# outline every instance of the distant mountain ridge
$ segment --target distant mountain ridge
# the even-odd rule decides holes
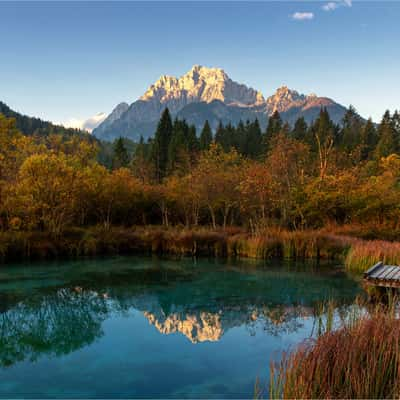
[[[195,65],[191,70],[179,78],[163,75],[158,81],[151,85],[141,97],[130,105],[121,102],[97,128],[93,130],[93,134],[100,139],[112,140],[121,135],[137,141],[142,134],[146,139],[153,134],[162,111],[168,107],[173,117],[184,118],[190,124],[194,124],[199,131],[207,119],[213,130],[220,122],[236,124],[240,121],[259,119],[261,127],[265,128],[268,118],[275,110],[281,114],[283,120],[293,124],[297,118],[303,116],[308,123],[314,120],[322,107],[326,107],[335,123],[340,122],[346,111],[345,107],[326,97],[319,97],[313,94],[307,95],[301,94],[284,86],[280,88],[271,96],[265,99],[259,91],[234,81],[221,68],[211,68]]]
[[[14,118],[15,120],[16,128],[24,134],[29,136],[32,135],[46,136],[50,134],[74,135],[78,134],[87,136],[89,134],[85,131],[82,131],[78,129],[72,128],[67,128],[63,126],[54,124],[50,122],[41,120],[41,119],[24,115],[11,109],[8,105],[0,101],[0,114],[1,114],[8,118]]]

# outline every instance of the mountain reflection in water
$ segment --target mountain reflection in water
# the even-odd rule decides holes
[[[217,261],[184,259],[176,260],[147,257],[117,257],[112,258],[7,266],[0,269],[0,398],[247,398],[252,395],[256,376],[268,383],[270,360],[277,360],[284,351],[315,334],[326,319],[322,305],[330,299],[336,302],[335,319],[339,320],[360,292],[359,284],[345,274],[342,268],[325,268],[302,264]]]

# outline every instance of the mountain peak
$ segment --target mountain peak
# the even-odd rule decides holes
[[[292,124],[300,116],[304,116],[308,123],[317,117],[321,107],[328,107],[334,121],[340,121],[344,114],[345,108],[327,98],[301,94],[285,85],[278,88],[273,95],[265,99],[261,93],[243,84],[233,81],[222,68],[206,66],[195,64],[185,73],[179,77],[168,75],[162,75],[156,82],[149,86],[143,96],[129,106],[125,103],[119,106],[111,113],[107,119],[94,130],[94,134],[104,139],[109,139],[121,136],[127,136],[138,140],[140,134],[147,137],[153,134],[163,110],[167,107],[173,117],[184,118],[199,130],[207,119],[214,129],[220,122],[237,124],[240,120],[254,120],[256,117],[264,128],[269,116],[275,111],[279,112],[284,120]]]
[[[195,65],[186,73],[178,78],[172,76],[164,75],[147,90],[140,100],[148,102],[160,103],[164,106],[169,107],[170,111],[174,113],[189,103],[198,102],[204,102],[209,103],[215,100],[219,100],[226,104],[233,104],[245,106],[250,106],[259,104],[265,101],[260,92],[231,80],[222,68],[211,68],[199,65]]]
[[[275,111],[282,112],[286,111],[287,109],[296,105],[301,105],[306,100],[306,96],[297,92],[297,91],[289,89],[287,86],[283,86],[278,88],[275,93],[267,99],[267,108],[273,112]]]

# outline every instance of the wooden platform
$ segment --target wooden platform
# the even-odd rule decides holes
[[[387,287],[391,287],[400,288],[400,266],[384,265],[383,262],[379,262],[372,267],[364,273],[364,281],[368,284],[376,286]]]

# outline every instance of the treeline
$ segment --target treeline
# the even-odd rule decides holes
[[[3,114],[3,116],[14,119],[16,127],[22,132],[26,135],[39,136],[46,136],[55,134],[58,135],[71,136],[80,135],[85,136],[88,140],[90,136],[87,132],[79,130],[80,129],[66,128],[61,125],[56,125],[50,122],[41,120],[42,119],[26,116],[14,111],[4,103],[0,101],[0,114]]]
[[[153,138],[146,142],[142,139],[129,150],[124,139],[115,141],[111,169],[97,162],[99,144],[82,136],[61,137],[56,135],[40,137],[22,135],[16,127],[15,120],[0,116],[0,205],[1,229],[15,231],[45,231],[57,236],[70,227],[85,227],[100,225],[107,229],[114,225],[169,225],[223,227],[240,226],[254,233],[273,226],[295,229],[317,228],[331,224],[378,222],[398,223],[400,215],[400,114],[386,112],[380,124],[376,126],[370,120],[364,121],[351,107],[340,126],[333,124],[326,109],[321,109],[319,116],[309,127],[302,118],[292,127],[282,122],[278,113],[272,114],[266,131],[262,132],[257,121],[241,123],[236,127],[220,125],[214,135],[207,122],[198,136],[193,126],[179,120],[172,121],[167,109],[163,114]]]
[[[218,144],[226,152],[234,150],[247,159],[263,161],[271,150],[278,135],[283,135],[307,146],[314,157],[312,161],[317,162],[320,176],[324,175],[331,159],[335,157],[335,165],[340,168],[347,168],[369,160],[377,160],[400,152],[400,114],[396,111],[391,115],[389,111],[385,112],[380,124],[374,124],[371,119],[365,121],[359,116],[354,108],[350,107],[343,119],[342,124],[334,124],[325,108],[321,109],[319,116],[309,127],[303,117],[299,118],[292,128],[288,123],[284,123],[276,110],[269,119],[266,131],[261,130],[258,120],[241,122],[236,126],[219,124],[214,136],[207,120],[201,132],[197,136],[195,127],[189,125],[184,121],[178,120],[172,121],[167,108],[161,118],[155,135],[145,143],[143,138],[135,145],[133,155],[125,149],[124,143],[128,143],[132,150],[132,146],[127,139],[116,139],[114,146],[114,166],[132,166],[133,170],[139,170],[146,174],[143,178],[160,182],[167,176],[189,173],[196,162],[200,153],[208,149],[211,143]],[[307,167],[311,167],[311,161]]]

